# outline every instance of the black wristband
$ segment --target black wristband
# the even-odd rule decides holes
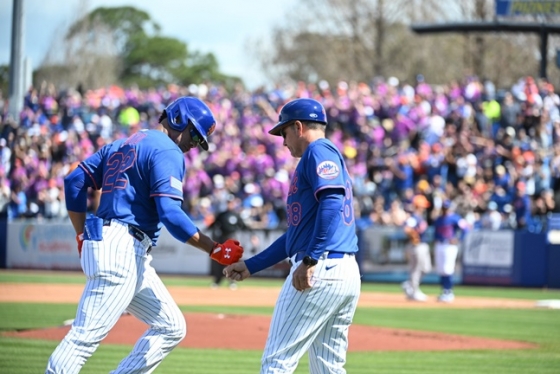
[[[309,267],[317,265],[318,261],[319,260],[313,259],[313,258],[309,256],[305,256],[302,261],[303,263],[304,264]]]

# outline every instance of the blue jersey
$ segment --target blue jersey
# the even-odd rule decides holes
[[[318,194],[321,190],[333,188],[346,190],[341,215],[341,224],[336,227],[333,235],[326,240],[326,246],[321,250],[354,253],[358,250],[353,206],[352,183],[344,164],[342,155],[332,142],[327,139],[323,138],[315,141],[309,145],[303,154],[293,176],[287,197],[287,207],[288,229],[286,233],[286,255],[291,258],[295,253],[307,250],[314,233],[317,214],[321,214],[318,210]]]
[[[176,199],[183,200],[182,180],[185,174],[185,159],[180,149],[165,133],[155,130],[142,130],[125,139],[120,139],[103,147],[97,152],[85,160],[81,165],[91,179],[95,188],[101,190],[100,202],[96,215],[104,219],[117,219],[123,222],[136,226],[149,236],[155,244],[162,226],[157,211],[154,197],[165,196]]]
[[[462,217],[455,213],[450,213],[438,217],[434,223],[435,231],[435,240],[439,242],[443,242],[445,243],[457,237],[456,235],[458,231],[463,232],[466,228],[465,222]]]
[[[514,198],[512,203],[514,208],[516,219],[519,224],[523,219],[526,224],[530,218],[530,201],[527,195],[517,196]]]

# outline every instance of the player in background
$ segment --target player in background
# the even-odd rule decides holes
[[[421,291],[420,286],[422,276],[431,271],[432,266],[431,264],[430,249],[426,232],[428,225],[426,219],[426,209],[431,206],[425,195],[416,195],[412,200],[413,211],[405,223],[404,230],[410,240],[410,244],[407,249],[407,257],[410,268],[409,279],[401,285],[406,295],[407,299],[422,302],[427,300],[427,296]]]
[[[125,310],[148,325],[148,329],[139,339],[130,354],[124,358],[112,373],[151,373],[186,335],[186,324],[184,316],[150,263],[152,259],[150,252],[156,244],[162,225],[180,242],[187,243],[208,253],[212,259],[226,265],[237,261],[242,257],[243,249],[238,242],[230,239],[221,245],[201,232],[181,208],[183,197],[182,181],[186,170],[184,153],[198,146],[208,151],[207,137],[214,131],[215,121],[210,109],[199,98],[181,97],[166,107],[160,117],[158,129],[139,131],[128,138],[118,140],[105,146],[84,161],[65,178],[65,194],[68,213],[75,231],[82,268],[87,279],[71,329],[49,358],[46,373],[70,374],[79,372],[86,361],[94,352]],[[90,187],[102,192],[96,215],[86,216],[87,192]]]
[[[231,194],[227,196],[227,202],[226,209],[218,213],[213,223],[208,226],[208,229],[211,230],[213,237],[220,241],[225,241],[237,232],[249,229],[237,209],[240,204],[240,200]],[[225,266],[215,261],[212,260],[210,272],[212,279],[211,288],[218,288],[221,282],[225,276],[223,272]],[[237,289],[237,284],[231,279],[228,287],[233,290]]]
[[[226,276],[236,280],[242,280],[289,257],[292,265],[290,272],[282,288],[275,307],[266,344],[262,358],[261,374],[282,373],[293,373],[301,357],[308,351],[310,373],[346,373],[344,368],[348,346],[348,330],[353,318],[360,293],[360,276],[355,254],[358,250],[353,205],[352,184],[341,153],[332,142],[325,138],[327,119],[323,106],[314,99],[301,98],[289,102],[281,109],[279,121],[269,133],[284,138],[283,144],[289,149],[292,156],[300,159],[292,178],[287,201],[288,229],[284,234],[263,251],[249,259],[226,267]]]
[[[435,262],[436,270],[440,276],[440,281],[442,289],[441,293],[438,297],[438,301],[448,303],[453,302],[454,298],[452,276],[454,275],[459,248],[459,243],[463,238],[468,228],[468,222],[452,210],[452,202],[446,199],[442,204],[441,214],[436,219],[434,223],[435,231]]]

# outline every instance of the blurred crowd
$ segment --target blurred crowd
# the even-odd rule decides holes
[[[282,138],[271,136],[266,132],[276,123],[281,106],[293,98],[312,97],[323,103],[329,119],[328,136],[342,151],[354,182],[355,210],[362,225],[403,225],[419,195],[428,200],[429,224],[438,215],[443,201],[450,199],[456,209],[474,228],[543,230],[549,213],[560,211],[560,98],[548,80],[524,77],[511,87],[499,90],[491,81],[472,76],[442,85],[429,84],[420,74],[414,82],[401,82],[395,77],[374,79],[370,82],[340,82],[334,87],[324,81],[314,84],[301,82],[280,84],[273,89],[246,90],[241,85],[230,91],[219,85],[203,84],[185,87],[172,85],[144,90],[114,86],[91,90],[76,89],[60,90],[49,84],[33,87],[27,92],[19,119],[7,116],[7,102],[0,97],[0,216],[10,220],[26,218],[63,219],[67,217],[64,200],[63,179],[71,168],[105,144],[143,129],[155,128],[160,113],[173,99],[185,95],[197,96],[206,101],[217,119],[217,131],[212,135],[209,153],[198,149],[186,153],[187,169],[184,184],[184,209],[193,219],[209,225],[232,199],[250,228],[273,229],[285,226],[285,204],[291,175],[297,162],[282,144]],[[92,192],[89,210],[96,211],[96,195]]]

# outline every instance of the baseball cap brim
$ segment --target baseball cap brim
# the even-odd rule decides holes
[[[291,120],[289,121],[284,121],[280,122],[273,127],[268,133],[272,135],[279,136],[281,136],[281,132],[283,128],[287,126],[291,121]]]

